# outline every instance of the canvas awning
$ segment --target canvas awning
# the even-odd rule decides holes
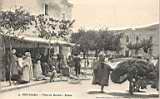
[[[55,46],[60,45],[70,47],[74,46],[75,44],[60,40],[49,40],[42,38],[35,37],[31,37],[17,36],[19,37],[11,36],[7,36],[3,37],[5,38],[5,44],[6,48],[9,48],[9,44],[10,46],[8,39],[9,41],[9,37],[10,38],[12,46],[16,48],[18,47],[19,48],[25,48],[40,47],[49,47],[49,44],[51,44],[51,46]]]

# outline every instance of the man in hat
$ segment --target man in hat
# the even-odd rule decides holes
[[[101,86],[101,91],[103,94],[104,90],[103,92],[104,86],[108,86],[109,84],[109,76],[111,71],[112,71],[111,67],[107,64],[105,64],[105,55],[104,54],[100,54],[99,56],[99,60],[96,62],[95,63],[93,67],[93,79],[92,84],[97,84]]]

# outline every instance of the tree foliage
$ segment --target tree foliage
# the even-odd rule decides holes
[[[17,9],[16,9],[13,11],[0,11],[0,34],[3,36],[8,36],[9,38],[9,52],[11,52],[12,46],[10,38],[10,36],[16,36],[30,28],[30,25],[32,25],[32,23],[34,20],[34,16],[30,15],[31,14],[22,9],[22,7],[21,7]],[[9,55],[4,57],[8,58],[4,61],[7,63],[6,67],[8,71],[9,69],[9,82],[11,86],[11,70],[10,72],[12,64],[8,63],[10,62],[10,54]],[[8,60],[9,62],[7,62]]]
[[[132,42],[128,43],[127,47],[132,50],[132,49],[139,50],[141,48],[143,48],[143,46],[142,42],[138,43],[130,43]]]
[[[57,20],[51,17],[43,15],[43,14],[36,16],[35,25],[35,26],[39,33],[39,37],[43,38],[47,38],[48,39],[52,37],[60,38],[58,37],[66,38],[64,37],[70,33],[70,31],[69,31],[72,26],[72,25],[74,22],[74,20],[70,21],[72,20],[62,20],[64,19],[60,20]]]
[[[39,35],[39,37],[43,38],[56,37],[58,38],[61,37],[63,38],[70,33],[71,28],[75,20],[57,20],[51,17],[47,16],[41,14],[36,16],[35,15],[31,15],[30,13],[25,11],[21,6],[20,8],[16,9],[13,11],[0,11],[0,33],[4,35],[15,35],[16,32],[22,33],[23,32],[30,28],[30,26],[35,27],[37,31],[38,29]]]
[[[17,9],[14,10],[16,11],[0,11],[0,33],[4,35],[15,35],[15,32],[17,32],[21,33],[27,30],[28,28],[29,30],[29,26],[33,24],[32,23],[34,20],[34,16],[30,15],[31,14],[27,12],[21,7]]]
[[[144,52],[147,52],[145,53],[151,52],[153,44],[152,42],[152,38],[148,38],[150,39],[143,39],[142,44],[143,44],[143,48]]]
[[[152,45],[153,47],[152,38],[148,38],[150,39],[144,39],[140,42],[136,43],[138,42],[134,43],[130,43],[132,42],[128,43],[127,47],[132,50],[135,50],[136,52],[140,49],[142,48],[146,54],[147,53],[150,51],[151,51]],[[136,39],[137,41],[137,38]]]
[[[94,50],[96,53],[96,57],[97,55],[100,51],[104,50],[108,51],[107,50],[115,51],[119,52],[121,49],[120,38],[122,37],[121,34],[110,33],[109,31],[105,30],[101,30],[97,31],[93,30],[83,31],[85,30],[79,30],[78,33],[73,33],[71,37],[72,42],[80,45],[80,46],[79,50],[86,53],[87,52],[90,50]]]

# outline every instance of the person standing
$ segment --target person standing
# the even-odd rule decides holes
[[[29,67],[29,79],[32,80],[33,80],[33,66],[30,52],[25,52],[25,56],[24,60],[27,64]]]
[[[52,73],[50,77],[50,82],[54,81],[56,77],[57,73],[55,67],[56,66],[51,67],[53,68]]]
[[[75,54],[74,58],[73,59],[75,70],[76,76],[80,75],[81,67],[81,63],[80,65],[81,60],[79,56],[77,55],[79,54]]]
[[[34,71],[33,69],[34,73],[34,76],[35,80],[38,80],[36,81],[41,80],[45,79],[45,78],[42,73],[41,63],[39,59],[37,59],[35,64],[34,65]]]
[[[156,64],[156,75],[157,73],[156,78],[157,79],[156,82],[157,91],[159,91],[159,65],[160,61],[159,63],[159,58],[158,56],[158,60]]]
[[[64,65],[63,62],[64,62],[64,58],[63,54],[57,54],[57,73],[61,73],[63,65]]]
[[[25,61],[26,57],[21,56],[21,57],[18,58],[18,63],[21,68],[22,72],[21,70],[22,74],[21,72],[19,83],[21,84],[28,83],[30,79],[29,78],[29,66],[28,62]]]
[[[110,73],[112,70],[112,69],[107,63],[106,65],[104,59],[105,61],[105,55],[104,54],[100,54],[99,57],[98,61],[94,63],[93,70],[93,77],[92,84],[95,84],[93,85],[97,84],[101,86],[101,93],[105,92],[102,90],[104,90],[104,86],[108,86],[109,84],[109,77]]]
[[[16,55],[16,51],[14,48],[11,52],[10,57],[10,77],[14,84],[16,84],[16,83],[19,79],[20,75],[19,77],[19,73],[18,70],[19,72],[18,61],[17,63],[18,59]]]

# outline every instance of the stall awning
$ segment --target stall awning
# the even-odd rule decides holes
[[[71,47],[75,45],[75,44],[60,40],[55,39],[57,40],[52,39],[54,40],[48,40],[43,38],[33,37],[16,36],[3,36],[5,39],[5,43],[6,47],[9,47],[9,41],[8,43],[9,38],[10,38],[12,46],[15,47],[22,47],[26,48],[24,47],[30,48],[39,46],[40,47],[49,47],[49,44],[51,44],[51,46],[61,45],[64,46]]]

